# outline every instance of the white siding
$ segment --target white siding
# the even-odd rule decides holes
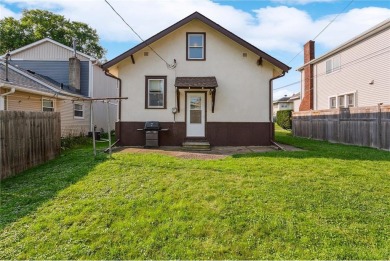
[[[118,88],[118,81],[105,75],[101,68],[97,66],[93,66],[93,94],[92,94],[94,98],[115,97],[119,97]],[[107,104],[100,101],[93,102],[93,124],[97,126],[96,130],[100,132],[102,128],[104,132],[107,132]],[[118,104],[118,100],[111,100],[109,106],[110,130],[115,129],[115,123],[117,119],[118,106],[113,104]]]
[[[215,112],[211,114],[211,95],[207,94],[207,121],[212,122],[269,122],[269,80],[273,75],[274,66],[264,60],[262,67],[256,64],[259,57],[220,33],[197,20],[196,19],[159,40],[151,46],[171,64],[175,58],[177,62],[176,70],[170,70],[148,47],[134,54],[135,65],[127,58],[112,69],[118,70],[119,76],[123,81],[122,96],[130,98],[122,102],[122,121],[137,121],[156,120],[166,122],[174,122],[174,116],[170,111],[175,106],[175,89],[174,85],[175,77],[198,76],[216,76],[218,83],[215,105]],[[145,75],[150,76],[167,76],[167,109],[145,109]],[[206,32],[206,61],[186,61],[186,32]],[[182,89],[180,99],[180,113],[176,113],[176,121],[185,122],[185,93]],[[145,57],[143,52],[149,52],[149,56]],[[243,57],[243,53],[247,53],[247,57]]]
[[[12,55],[12,59],[35,60],[67,60],[71,57],[73,57],[73,52],[69,50],[57,45],[50,42],[44,42],[40,44],[27,49]],[[82,61],[90,61],[87,58],[80,55],[76,56]]]
[[[390,104],[390,29],[374,36],[343,51],[336,55],[340,55],[341,69],[326,75],[326,59],[314,65],[316,78],[314,80],[315,91],[314,100],[314,108],[318,110],[329,108],[329,97],[352,92],[356,92],[356,106],[372,106],[379,103]],[[373,84],[368,84],[373,81]]]
[[[81,134],[85,135],[90,129],[90,102],[73,102],[70,100],[59,100],[57,103],[57,107],[61,114],[61,133],[62,137],[71,136],[78,136]],[[83,119],[76,119],[74,116],[74,103],[83,104],[83,112],[84,116]]]
[[[299,110],[300,105],[301,103],[301,99],[297,99],[293,101],[293,110],[294,112],[298,112]]]

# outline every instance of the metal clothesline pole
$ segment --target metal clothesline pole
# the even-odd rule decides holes
[[[112,156],[111,141],[111,137],[110,124],[109,109],[109,103],[107,100],[106,112],[107,110],[107,130],[108,134],[109,146],[109,153],[111,159]]]

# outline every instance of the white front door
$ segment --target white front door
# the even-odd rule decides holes
[[[195,93],[187,92],[187,97],[186,106],[187,104],[186,113],[186,131],[187,137],[205,137],[205,118],[206,114],[205,111],[206,105],[205,98],[205,93]]]

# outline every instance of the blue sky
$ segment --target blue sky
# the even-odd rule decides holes
[[[345,9],[351,0],[244,0],[108,0],[133,28],[145,39],[151,36],[197,10],[224,27],[271,55],[292,67],[289,73],[284,77],[275,81],[274,86],[274,98],[299,92],[300,85],[296,84],[283,88],[283,86],[300,80],[300,74],[294,70],[303,64],[302,53],[292,61],[290,60],[301,51],[303,44],[318,34],[336,15],[340,14],[336,20],[316,39],[316,57],[327,52],[351,38],[390,17],[390,0],[377,1],[373,0],[355,0]],[[138,39],[130,30],[113,12],[103,0],[0,0],[0,17],[11,16],[18,18],[22,10],[35,8],[44,9],[63,15],[71,20],[84,22],[97,29],[103,47],[108,50],[106,58],[111,59],[139,43]]]

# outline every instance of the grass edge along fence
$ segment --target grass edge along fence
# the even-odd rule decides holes
[[[361,107],[341,108],[324,110],[293,112],[292,116],[293,134],[295,136],[340,143],[390,150],[390,105],[377,105],[379,106]]]
[[[36,112],[14,111],[0,111],[0,180],[17,174],[32,167],[43,163],[56,157],[60,154],[61,129],[60,112]]]

